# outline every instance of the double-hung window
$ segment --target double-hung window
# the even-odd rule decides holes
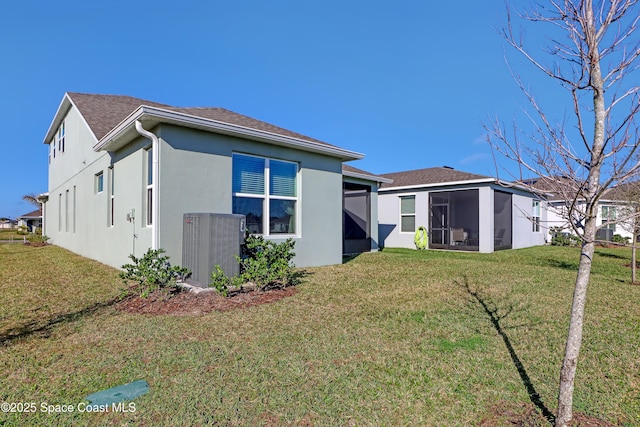
[[[603,228],[606,229],[611,230],[612,234],[616,229],[616,224],[615,222],[617,217],[616,214],[616,206],[601,206],[601,213]]]
[[[538,200],[533,200],[532,203],[532,231],[535,232],[540,232],[540,201]]]
[[[297,234],[297,220],[298,198],[297,179],[298,167],[297,163],[261,157],[239,154],[233,154],[232,190],[233,194],[233,213],[246,215],[247,221],[247,229],[254,234],[272,235],[281,234]]]
[[[58,143],[58,148],[60,152],[64,152],[65,150],[65,123],[63,120],[56,134],[56,139]],[[54,146],[55,148],[55,143]]]
[[[400,217],[401,223],[400,232],[415,232],[415,195],[409,196],[400,196]]]

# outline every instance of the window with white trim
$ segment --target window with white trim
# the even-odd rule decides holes
[[[540,232],[540,201],[538,200],[532,200],[532,231],[535,232]]]
[[[152,147],[150,147],[145,150],[146,158],[146,172],[147,177],[146,182],[146,225],[148,226],[153,225],[153,193],[154,189],[153,174],[153,154]]]
[[[415,194],[410,196],[400,196],[400,232],[415,232]]]
[[[237,214],[243,214],[247,217],[246,226],[250,233],[267,235],[290,234],[297,234],[297,218],[298,196],[297,185],[298,163],[292,162],[241,154],[233,154],[232,161],[232,184],[233,200],[232,213]]]
[[[101,171],[95,175],[95,193],[98,194],[103,192],[104,188],[104,179],[103,172]]]
[[[62,122],[56,134],[56,138],[58,149],[61,153],[65,151],[65,121],[62,121]],[[54,146],[55,148],[55,143]]]
[[[617,218],[616,211],[616,206],[602,206],[601,209],[602,228],[610,230],[615,233],[616,228],[616,224],[615,222]]]

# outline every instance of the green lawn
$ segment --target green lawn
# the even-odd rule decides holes
[[[0,241],[5,240],[23,240],[25,236],[26,235],[20,235],[17,233],[17,229],[0,229]]]
[[[52,246],[32,248],[17,244],[0,245],[0,363],[0,396],[4,402],[36,402],[37,412],[28,414],[0,413],[0,425],[98,425],[167,426],[175,425],[434,426],[477,425],[493,417],[496,408],[554,412],[558,379],[579,252],[576,248],[542,247],[487,254],[394,250],[360,256],[342,265],[311,269],[296,295],[272,304],[196,317],[149,316],[126,314],[116,310],[111,302],[121,292],[117,271]],[[589,293],[584,340],[575,392],[575,410],[622,425],[640,425],[640,286],[629,286],[628,249],[597,249]],[[147,379],[152,391],[135,400],[135,413],[79,413],[77,405],[90,393],[139,379]],[[48,414],[40,411],[43,402],[49,405],[76,405],[73,413]],[[549,425],[541,415],[535,425]]]

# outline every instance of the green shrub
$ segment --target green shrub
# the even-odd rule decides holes
[[[222,269],[219,265],[216,265],[211,275],[211,280],[209,286],[214,288],[221,294],[226,297],[231,287],[238,287],[242,285],[242,276],[227,277]]]
[[[175,290],[177,286],[177,279],[184,280],[191,274],[187,268],[176,266],[172,266],[169,262],[169,257],[163,255],[166,251],[162,249],[153,250],[149,249],[141,258],[137,258],[133,255],[128,256],[134,263],[121,266],[125,271],[121,272],[120,276],[125,284],[129,286],[128,291],[138,293],[141,297],[145,298],[151,293],[158,290]]]
[[[19,225],[17,229],[17,234],[21,235],[25,235],[29,234],[29,230],[27,226],[25,225]]]
[[[550,230],[552,236],[551,243],[552,245],[561,246],[579,246],[581,243],[581,239],[577,236],[573,234],[569,233],[565,231],[560,227],[551,227]]]
[[[612,236],[612,240],[614,243],[618,243],[626,245],[629,243],[630,239],[629,237],[622,237],[622,236],[618,234],[615,234]]]
[[[227,278],[218,264],[212,272],[210,286],[215,288],[224,295],[228,295],[228,290],[230,286],[238,287],[242,284],[251,282],[260,290],[278,289],[297,284],[299,280],[299,274],[295,272],[295,267],[292,260],[295,255],[294,248],[295,244],[294,240],[290,238],[280,244],[270,240],[265,240],[263,236],[248,235],[242,247],[242,257],[237,257],[240,267],[240,275],[235,277]]]
[[[34,246],[43,246],[47,244],[47,242],[50,238],[46,235],[42,235],[41,231],[40,229],[40,233],[31,234],[28,238],[27,238],[30,244]]]

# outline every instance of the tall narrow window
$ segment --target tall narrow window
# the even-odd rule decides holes
[[[76,200],[76,186],[73,186],[73,220],[72,218],[73,224],[73,233],[77,232],[76,231],[76,211],[77,205]]]
[[[538,200],[533,200],[532,203],[532,231],[535,232],[540,232],[540,201]]]
[[[104,179],[103,172],[101,171],[95,175],[95,193],[98,194],[103,192],[104,188]]]
[[[280,234],[295,234],[297,229],[297,177],[298,167],[297,163],[247,155],[233,154],[233,176],[232,180],[233,202],[233,213],[244,214],[247,218],[247,228],[252,233],[269,235]]]
[[[64,152],[65,150],[65,121],[62,121],[62,122],[56,134],[56,137],[58,148],[60,152]]]
[[[147,165],[147,171],[146,194],[146,225],[152,225],[153,223],[153,163],[153,152],[151,147],[146,149]]]
[[[296,229],[296,205],[297,199],[296,195],[297,167],[296,163],[273,160],[268,160],[269,188],[268,192],[269,196],[268,202],[269,208],[269,234],[294,234]]]
[[[400,217],[401,223],[400,232],[415,232],[415,196],[400,196]]]
[[[69,190],[67,189],[65,193],[65,232],[69,232],[70,209],[69,198]]]
[[[62,232],[62,193],[59,193],[58,214],[58,228],[59,232]]]
[[[115,206],[114,177],[114,167],[110,166],[108,169],[108,176],[109,196],[110,194],[109,201],[109,207],[108,216],[109,226],[114,227],[115,210]]]

